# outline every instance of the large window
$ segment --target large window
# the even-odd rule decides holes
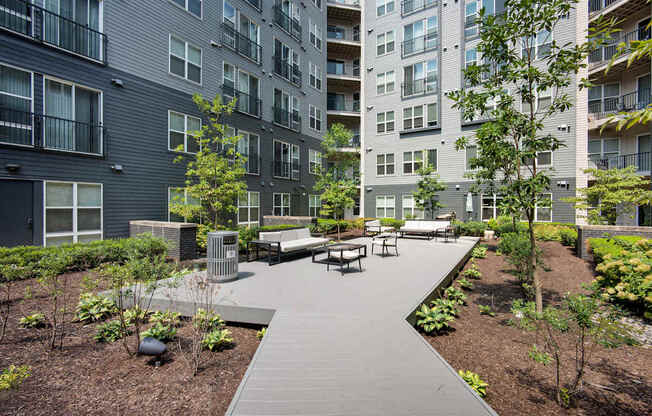
[[[536,36],[522,38],[522,55],[524,58],[529,56],[532,59],[541,59],[549,55],[553,38],[552,33],[545,29],[543,29],[538,32]]]
[[[249,226],[259,224],[260,212],[260,197],[259,192],[252,192],[248,191],[243,193],[238,200],[238,224]]]
[[[171,0],[175,3],[197,17],[202,18],[202,0]]]
[[[276,216],[290,216],[290,193],[273,193],[273,214]]]
[[[377,167],[377,176],[387,176],[394,175],[395,171],[395,162],[393,153],[389,153],[387,154],[381,154],[377,155],[376,163]]]
[[[196,47],[170,34],[169,45],[169,71],[173,74],[196,83],[201,84],[202,78],[202,52],[201,48]]]
[[[403,219],[424,219],[424,213],[423,209],[417,207],[416,202],[412,194],[404,194],[402,197],[402,203]]]
[[[474,169],[471,167],[471,163],[473,159],[477,158],[478,153],[478,149],[476,145],[467,145],[465,149],[465,170],[470,171]]]
[[[503,197],[499,195],[492,194],[490,195],[482,195],[481,199],[482,203],[481,210],[482,220],[486,221],[497,218],[500,214],[500,204]]]
[[[395,88],[395,71],[389,71],[383,73],[377,74],[376,83],[377,90],[377,94],[380,95],[386,94],[394,92]]]
[[[589,88],[588,95],[588,99],[589,113],[599,113],[614,112],[619,110],[619,105],[620,85],[618,82],[612,83],[594,86]]]
[[[298,180],[300,176],[300,159],[299,146],[276,140],[274,140],[274,167],[273,176],[289,179]]]
[[[311,104],[309,106],[309,124],[310,128],[316,131],[321,131],[322,119],[322,111],[316,107]]]
[[[240,154],[246,158],[245,167],[248,174],[260,174],[260,139],[259,135],[240,130],[238,130],[238,135],[241,137],[237,144],[237,149]]]
[[[236,101],[235,109],[240,112],[252,115],[258,117],[261,115],[260,101],[260,81],[257,77],[242,69],[236,67],[224,61],[223,66],[223,83],[222,88],[225,101],[231,101],[234,97]]]
[[[172,205],[186,205],[199,207],[200,201],[189,194],[185,188],[175,187],[168,187],[168,221],[173,222],[190,222],[196,219],[195,218],[187,217],[182,216],[172,212]]]
[[[321,67],[309,61],[309,82],[312,87],[318,90],[322,90],[322,72]]]
[[[385,112],[377,112],[377,133],[386,133],[394,131],[394,111],[389,111]]]
[[[535,221],[540,222],[552,222],[552,194],[547,193],[538,196],[535,208]]]
[[[201,119],[180,113],[169,111],[169,150],[176,151],[181,151],[191,153],[199,152],[200,146],[196,138],[193,134],[201,129]]]
[[[430,50],[431,50],[437,47],[438,41],[438,23],[437,16],[432,16],[404,26],[403,44],[402,55],[405,56]]]
[[[411,151],[407,152],[403,152],[403,175],[412,175],[416,173],[423,165],[423,151]]]
[[[474,0],[470,1],[465,1],[465,26],[464,33],[466,38],[475,36],[479,33],[477,20],[479,16],[479,11],[478,2]]]
[[[309,21],[309,30],[310,42],[316,49],[321,50],[322,48],[322,29],[320,24],[311,18]]]
[[[43,1],[32,1],[32,3],[42,6],[51,13],[38,12],[42,17],[42,35],[44,41],[75,53],[99,60],[103,60],[104,42],[105,38],[101,35],[102,30],[103,0],[47,0]],[[0,10],[19,2],[4,1]],[[13,13],[7,16],[10,23],[15,19]],[[26,31],[18,30],[22,33],[32,35]],[[0,13],[0,21],[7,21],[2,19],[2,13]],[[31,13],[38,13],[35,9]]]
[[[390,13],[394,12],[395,8],[395,0],[376,0],[377,17],[380,17]]]
[[[618,138],[606,138],[604,139],[590,139],[588,145],[588,157],[593,163],[598,163],[606,159],[607,167],[617,167],[617,160],[620,152],[619,147],[620,142]]]
[[[319,152],[315,150],[311,149],[309,149],[309,173],[313,174],[317,174],[320,172],[318,171],[322,166],[322,154]]]
[[[438,125],[437,116],[437,110],[436,103],[429,104],[426,104],[403,108],[403,129],[406,130],[417,129],[427,127],[434,127]]]
[[[376,218],[395,218],[395,195],[377,195],[376,198]]]
[[[394,51],[395,47],[395,42],[394,31],[393,30],[377,35],[377,56],[385,55]]]
[[[414,95],[427,94],[437,92],[437,72],[438,72],[436,59],[426,61],[417,63],[404,67],[404,75],[403,96],[405,97]]]
[[[69,243],[86,242],[102,239],[103,235],[102,209],[103,205],[102,198],[102,184],[59,182],[52,182],[48,181],[44,183],[45,227],[44,245],[53,246]]]
[[[309,195],[309,216],[314,217],[319,217],[321,208],[321,199],[320,195]]]
[[[33,110],[33,73],[24,71],[11,67],[0,65],[0,142],[22,145],[33,145],[33,140],[32,119],[31,114]]]

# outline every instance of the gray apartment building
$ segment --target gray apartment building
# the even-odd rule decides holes
[[[52,245],[128,235],[129,219],[180,220],[169,213],[170,199],[183,195],[185,164],[173,162],[180,155],[190,156],[198,149],[190,134],[204,123],[191,97],[197,92],[210,100],[217,95],[238,99],[236,111],[225,121],[241,138],[239,150],[247,156],[247,195],[238,202],[237,224],[260,223],[263,215],[307,215],[316,211],[313,192],[315,166],[326,126],[326,90],[311,87],[310,74],[322,73],[326,65],[326,6],[319,1],[203,0],[145,0],[137,2],[117,2],[101,0],[0,0],[0,190],[0,246],[22,244]],[[181,144],[184,152],[174,151]]]

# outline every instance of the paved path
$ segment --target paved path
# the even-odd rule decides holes
[[[473,393],[454,371],[405,319],[474,246],[476,239],[461,239],[456,243],[438,243],[434,241],[401,239],[399,243],[400,257],[371,256],[363,260],[364,273],[352,271],[341,276],[338,269],[327,272],[325,265],[312,263],[309,257],[269,266],[262,262],[240,263],[243,279],[222,285],[217,303],[224,319],[243,322],[269,323],[267,333],[252,361],[227,411],[228,415],[494,415],[493,410]],[[174,298],[176,309],[183,311],[188,295],[183,286],[170,293],[156,294],[156,307],[170,306],[165,299]]]

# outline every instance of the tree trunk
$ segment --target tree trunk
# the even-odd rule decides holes
[[[532,215],[528,215],[528,226],[530,241],[530,249],[528,265],[528,278],[533,284],[535,291],[535,298],[536,312],[541,314],[543,310],[542,291],[542,287],[540,279],[536,271],[536,243],[533,225]]]
[[[339,243],[341,241],[340,234],[340,222],[339,220],[335,220],[337,221],[337,239]]]

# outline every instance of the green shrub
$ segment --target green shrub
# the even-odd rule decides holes
[[[430,306],[433,308],[436,308],[441,311],[452,316],[458,316],[458,302],[450,299],[444,298],[438,298],[430,302]]]
[[[97,328],[97,332],[93,338],[98,342],[114,342],[126,336],[131,334],[131,331],[123,329],[123,328],[119,320],[113,320],[100,324]]]
[[[444,294],[445,298],[456,303],[462,306],[465,302],[467,297],[466,296],[460,289],[454,286],[449,286],[444,292]]]
[[[28,315],[20,319],[19,325],[24,328],[37,328],[44,327],[46,324],[45,316],[41,313],[37,313],[30,315]]]
[[[147,318],[148,312],[138,307],[131,307],[133,308],[126,309],[123,314],[124,320],[127,325],[131,325],[136,323],[136,321],[142,323],[146,322]]]
[[[486,222],[472,221],[464,222],[458,221],[454,221],[453,224],[457,229],[458,235],[466,236],[483,237],[485,231],[488,227]]]
[[[380,218],[380,220],[381,226],[390,227],[391,227],[397,230],[401,228],[405,223],[405,221],[403,220],[392,218]]]
[[[147,330],[141,333],[141,339],[148,337],[154,338],[162,342],[165,342],[173,340],[177,333],[177,329],[168,325],[164,325],[157,323],[151,327]]]
[[[80,296],[80,300],[76,308],[76,317],[78,321],[87,322],[99,321],[111,315],[117,311],[117,309],[114,301],[106,297],[89,293],[82,293]]]
[[[474,285],[473,284],[472,282],[463,277],[456,280],[459,283],[460,287],[466,290],[472,290]]]
[[[6,369],[4,369],[0,375],[0,391],[3,391],[13,389],[17,389],[23,382],[27,378],[31,375],[29,366],[25,366],[16,367],[15,365],[11,365]]]
[[[578,233],[576,229],[564,228],[559,231],[561,243],[565,246],[576,248],[577,246]]]
[[[180,319],[180,313],[178,313],[167,310],[168,311],[157,311],[152,314],[149,319],[149,322],[154,324],[159,323],[163,325],[175,327],[179,326],[181,322]]]
[[[225,326],[225,322],[222,320],[220,315],[212,311],[208,311],[199,307],[193,319],[193,326],[198,329],[203,329],[207,332],[213,330],[222,328]]]
[[[480,279],[482,275],[475,262],[471,260],[471,266],[467,269],[462,272],[463,276],[467,278],[476,279],[476,280]]]
[[[263,327],[261,330],[257,331],[256,335],[259,340],[263,339],[266,333],[267,327]]]
[[[233,340],[231,333],[228,329],[219,328],[211,331],[203,338],[202,342],[202,346],[212,351],[217,351],[222,349],[232,344]]]
[[[422,304],[420,309],[416,310],[417,326],[427,333],[440,332],[450,327],[450,322],[454,321],[454,316],[444,311],[437,307],[433,307],[431,308],[424,304]]]
[[[482,259],[486,258],[488,249],[488,247],[484,245],[482,245],[475,247],[472,251],[472,257],[478,259]]]
[[[482,315],[488,315],[493,317],[496,315],[495,313],[489,305],[478,305],[479,310]]]
[[[488,383],[487,383],[480,379],[479,375],[468,370],[467,371],[459,370],[458,373],[459,375],[479,396],[483,398],[486,396],[487,392]]]
[[[502,236],[498,245],[498,250],[505,256],[508,263],[514,266],[519,277],[525,277],[527,273],[527,269],[529,258],[531,245],[529,236],[524,233],[507,233]],[[537,248],[535,253],[537,261],[537,263],[540,263],[542,254],[541,250]]]

